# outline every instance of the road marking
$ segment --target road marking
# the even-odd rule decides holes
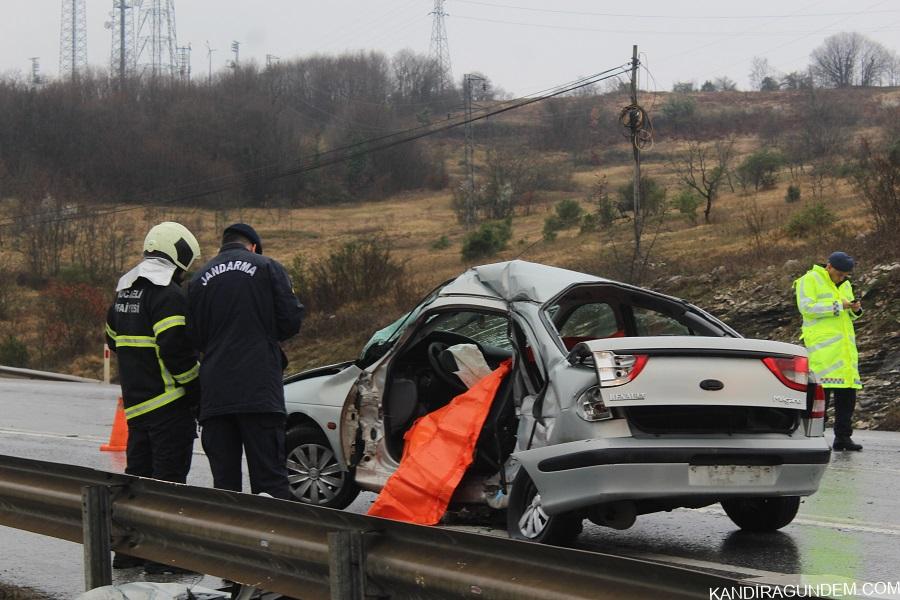
[[[26,437],[33,437],[49,439],[62,439],[81,442],[88,442],[92,444],[100,443],[105,444],[108,440],[104,438],[98,438],[90,436],[83,436],[75,434],[66,434],[14,429],[0,428],[0,435],[7,434],[16,435]],[[195,449],[191,454],[205,457],[204,451]]]
[[[99,442],[103,443],[108,440],[88,436],[84,436],[76,434],[66,434],[25,430],[0,428],[0,434],[9,434],[32,437],[59,439],[64,439],[89,442],[94,443]]]
[[[896,536],[900,536],[900,527],[890,523],[875,523],[816,515],[801,515],[792,520],[792,524],[826,527],[834,529],[855,531]],[[684,509],[722,516],[727,516],[722,508],[712,507],[705,507],[697,509]]]

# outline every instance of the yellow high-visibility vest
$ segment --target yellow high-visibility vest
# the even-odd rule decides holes
[[[858,354],[853,323],[862,313],[843,308],[843,300],[856,300],[849,279],[836,286],[823,266],[814,265],[808,272],[794,282],[797,304],[803,320],[801,337],[809,354],[809,367],[815,374],[819,384],[827,388],[862,388],[858,364]]]

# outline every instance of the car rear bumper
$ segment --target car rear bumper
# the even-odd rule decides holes
[[[516,454],[539,489],[544,510],[552,514],[612,501],[663,498],[721,498],[739,496],[805,496],[814,493],[829,461],[831,452],[823,438],[739,439],[710,440],[710,445],[698,446],[696,439],[680,441],[657,439],[614,438],[562,443]]]

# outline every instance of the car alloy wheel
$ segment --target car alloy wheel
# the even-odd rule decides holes
[[[525,469],[521,468],[513,483],[507,510],[507,528],[509,536],[514,539],[526,540],[553,545],[566,545],[581,533],[583,519],[579,513],[566,513],[554,515],[547,514],[543,507],[541,497],[536,486]]]
[[[288,482],[292,493],[296,500],[314,505],[335,508],[345,508],[358,496],[359,490],[352,478],[353,472],[344,469],[322,433],[315,427],[308,425],[301,425],[288,430],[286,437]]]
[[[518,522],[519,529],[526,538],[532,539],[538,537],[548,525],[549,517],[544,511],[541,506],[541,499],[540,494],[535,493]]]
[[[295,447],[287,457],[288,477],[293,494],[302,501],[317,505],[331,501],[336,497],[345,482],[346,472],[342,470],[330,448],[314,443],[310,443]]]

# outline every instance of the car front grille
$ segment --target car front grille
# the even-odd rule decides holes
[[[629,407],[624,409],[626,416],[632,427],[646,433],[655,434],[774,433],[791,433],[798,427],[799,421],[797,410],[780,408],[712,405],[713,406],[657,406]]]

